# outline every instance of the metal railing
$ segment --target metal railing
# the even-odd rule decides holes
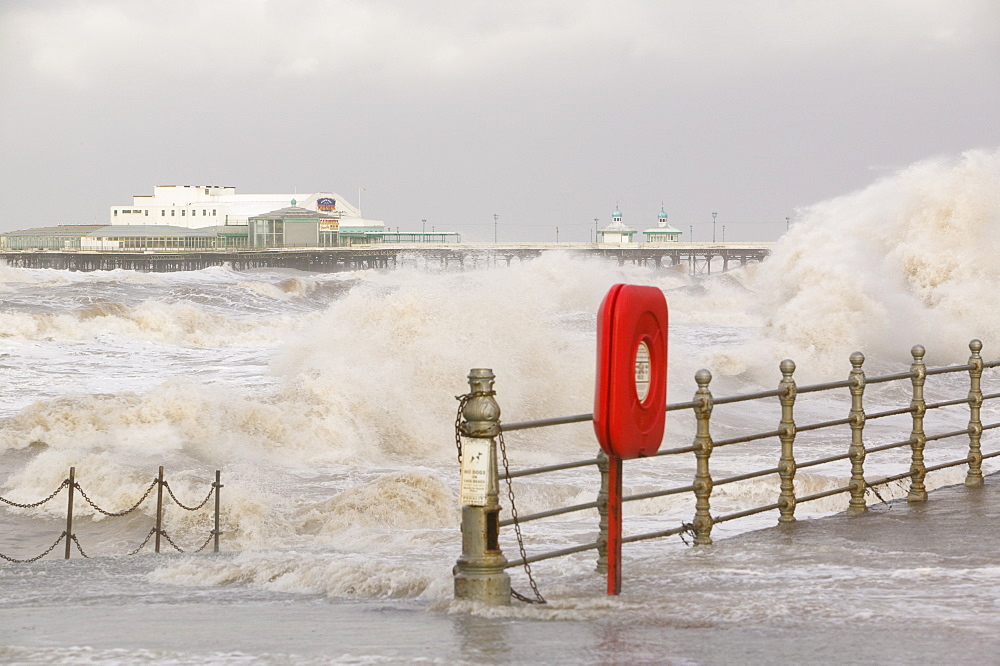
[[[496,438],[503,448],[503,433],[592,421],[592,413],[500,425],[500,409],[494,397],[492,370],[473,370],[469,380],[473,390],[463,398],[455,428],[466,438],[490,439],[491,472],[498,477],[489,479],[487,499],[483,506],[463,506],[463,554],[455,569],[455,597],[494,603],[509,603],[509,579],[503,569],[524,566],[537,562],[591,550],[598,551],[597,571],[609,575],[609,593],[617,593],[609,569],[609,505],[675,495],[693,494],[695,509],[691,521],[668,529],[621,537],[622,544],[688,533],[696,546],[712,544],[712,526],[777,509],[779,524],[794,522],[796,506],[844,493],[849,494],[848,516],[867,512],[866,494],[884,485],[909,479],[907,502],[926,501],[925,476],[930,472],[967,464],[966,487],[983,485],[982,460],[1000,456],[1000,450],[983,455],[980,444],[984,431],[1000,428],[1000,422],[983,425],[980,411],[985,401],[1000,398],[1000,393],[984,394],[980,385],[984,369],[1000,367],[1000,360],[985,362],[981,356],[982,342],[971,340],[968,364],[929,368],[924,365],[925,350],[920,344],[911,348],[912,362],[907,372],[867,378],[862,368],[865,358],[859,351],[850,355],[851,370],[846,380],[798,387],[794,379],[795,363],[785,359],[779,366],[782,377],[776,390],[716,398],[710,393],[711,372],[701,369],[695,375],[697,390],[690,402],[668,404],[669,412],[694,412],[695,430],[692,445],[661,450],[649,458],[695,454],[695,475],[691,484],[629,495],[612,496],[620,491],[608,474],[615,459],[601,451],[595,458],[502,473],[496,464]],[[510,480],[597,465],[602,483],[595,501],[542,511],[499,520],[498,479]],[[519,524],[597,508],[600,518],[598,537],[592,542],[527,556],[521,538]],[[780,420],[774,429],[714,441],[709,428],[714,406],[773,399],[780,403]],[[714,449],[776,438],[780,445],[775,466],[718,479],[712,477],[709,464]],[[711,514],[712,488],[777,474],[780,483],[775,501],[722,515]],[[835,392],[846,388],[850,394],[850,408],[846,417],[799,425],[794,418],[796,400],[799,395]],[[850,441],[846,451],[808,460],[797,460],[793,452],[797,434],[845,426],[850,427]],[[840,461],[850,461],[850,481],[844,485],[802,496],[795,494],[795,471]],[[908,406],[866,414],[863,401],[866,386],[910,380],[911,396]],[[970,389],[965,397],[931,402],[925,401],[924,388],[927,377],[968,372]],[[864,440],[866,422],[910,414],[910,432],[905,439],[867,447]],[[866,479],[864,466],[867,455],[909,446],[908,471]],[[929,434],[924,432],[924,418],[928,411],[968,404],[968,423],[966,428]],[[928,466],[923,461],[927,443],[968,435],[967,456]],[[498,529],[512,524],[517,528],[521,558],[508,561],[500,551]],[[628,464],[650,464],[646,458]],[[612,551],[612,570],[618,566]]]
[[[83,549],[73,528],[74,498],[77,492],[95,511],[108,517],[122,517],[137,511],[150,496],[154,488],[157,490],[155,523],[138,547],[127,554],[136,555],[145,547],[151,538],[155,536],[154,546],[156,554],[160,552],[161,538],[166,541],[178,552],[196,553],[204,550],[214,538],[214,552],[219,552],[220,526],[220,510],[221,472],[217,470],[211,488],[205,498],[198,505],[189,506],[180,501],[164,477],[164,468],[160,465],[157,477],[153,479],[140,498],[128,508],[116,512],[103,508],[90,498],[76,479],[76,467],[70,467],[68,477],[51,493],[39,502],[21,503],[0,496],[0,503],[20,509],[30,509],[39,507],[56,498],[64,488],[68,489],[66,520],[66,528],[44,552],[31,558],[19,559],[0,553],[0,559],[13,563],[30,563],[41,559],[54,550],[65,539],[64,559],[71,558],[71,544],[75,544],[78,551],[85,558],[89,557]],[[183,510],[192,512],[202,509],[214,496],[214,525],[205,541],[196,549],[186,551],[175,543],[169,534],[163,529],[164,489],[171,500]]]

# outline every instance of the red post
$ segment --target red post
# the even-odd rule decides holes
[[[621,591],[622,572],[621,568],[622,524],[622,458],[614,454],[608,454],[608,532],[607,555],[607,595],[618,595]]]

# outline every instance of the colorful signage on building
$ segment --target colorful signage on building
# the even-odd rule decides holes
[[[335,232],[339,231],[339,220],[334,219],[332,220],[320,220],[320,230],[322,231]]]
[[[336,211],[336,201],[331,198],[325,197],[317,200],[317,207],[319,211],[325,212]]]

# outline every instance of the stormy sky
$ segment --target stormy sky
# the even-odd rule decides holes
[[[135,194],[151,194],[154,184],[234,185],[239,193],[336,192],[356,205],[360,188],[364,215],[405,230],[452,230],[471,240],[557,240],[586,242],[618,203],[628,224],[641,230],[654,224],[661,203],[686,239],[711,240],[715,210],[717,239],[736,240],[774,240],[802,206],[858,189],[917,160],[1000,146],[1000,4],[994,0],[552,0],[489,2],[482,0],[144,0],[0,0],[0,231],[55,224],[105,222],[111,205],[128,205]]]

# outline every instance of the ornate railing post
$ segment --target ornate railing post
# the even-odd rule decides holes
[[[863,438],[863,430],[865,423],[865,415],[863,407],[863,395],[865,387],[865,376],[862,367],[865,357],[861,352],[853,352],[850,357],[852,368],[849,377],[852,402],[850,413],[851,443],[849,450],[849,458],[851,462],[850,498],[847,514],[852,515],[861,514],[867,512],[867,504],[865,498],[866,485],[863,466],[866,454]]]
[[[602,574],[606,574],[608,565],[608,531],[609,527],[608,518],[609,482],[609,456],[602,450],[597,453],[598,466],[601,476],[601,486],[597,498],[600,520],[599,524],[598,549],[598,557],[595,571]]]
[[[476,480],[481,468],[473,469],[473,457],[478,458],[480,465],[485,455],[485,492],[471,500],[463,500],[462,513],[462,553],[453,571],[455,598],[482,602],[491,605],[509,605],[511,598],[510,579],[505,570],[507,562],[499,546],[499,482],[496,438],[500,432],[499,422],[500,408],[494,397],[493,385],[495,377],[491,369],[472,369],[468,375],[470,391],[462,413],[461,434],[473,440],[462,451],[463,486],[468,478]]]
[[[969,487],[975,487],[983,484],[983,475],[981,470],[982,456],[980,445],[983,428],[981,420],[980,411],[983,401],[983,395],[981,389],[981,378],[983,370],[983,360],[980,354],[983,346],[980,340],[974,339],[969,344],[971,355],[968,363],[971,367],[969,371],[970,379],[970,391],[968,395],[968,400],[970,409],[969,426],[969,449],[968,462],[969,468],[964,484]]]
[[[911,441],[912,459],[910,467],[911,476],[910,487],[907,497],[908,502],[926,501],[927,494],[924,482],[926,471],[923,454],[926,442],[926,437],[923,427],[923,421],[926,411],[926,403],[923,392],[926,376],[926,367],[924,363],[925,347],[916,344],[911,350],[913,361],[911,365],[913,394],[910,406],[912,410],[912,420]]]
[[[782,374],[782,379],[779,384],[781,411],[780,431],[781,453],[778,467],[780,480],[779,509],[779,523],[790,523],[795,521],[794,513],[796,504],[794,484],[794,478],[796,470],[793,448],[796,432],[793,411],[796,395],[796,383],[792,376],[796,367],[792,360],[786,359],[781,362],[779,367]]]
[[[695,379],[698,386],[693,400],[699,405],[694,409],[697,421],[694,443],[696,459],[696,473],[694,483],[694,491],[696,498],[695,515],[693,520],[694,538],[694,545],[712,545],[711,532],[713,521],[710,512],[710,496],[713,485],[709,469],[709,460],[713,445],[709,427],[711,414],[713,409],[713,400],[709,387],[712,377],[711,373],[704,368],[695,373]]]
[[[73,506],[75,482],[75,467],[71,467],[69,472],[68,489],[67,521],[66,528],[65,560],[69,560],[71,556],[71,543],[73,536],[73,530],[72,526],[73,520]]]

